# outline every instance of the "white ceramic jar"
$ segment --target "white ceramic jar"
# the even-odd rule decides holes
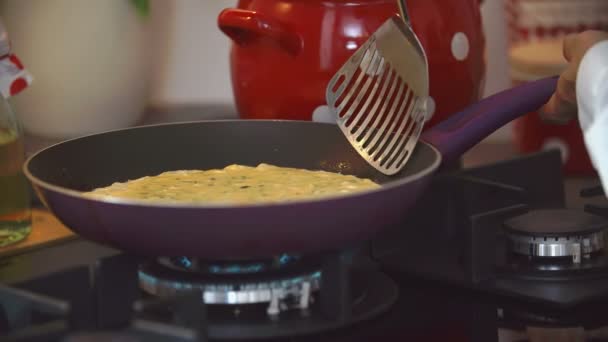
[[[0,3],[0,13],[10,33],[13,49],[36,77],[34,83],[27,92],[15,99],[14,103],[27,133],[45,137],[66,138],[133,125],[141,118],[148,98],[150,68],[151,64],[147,49],[148,37],[148,18],[141,16],[129,0],[5,0]]]

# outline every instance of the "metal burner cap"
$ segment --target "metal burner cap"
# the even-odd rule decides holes
[[[572,257],[575,263],[581,262],[581,257],[586,257],[593,253],[601,250],[604,246],[604,240],[605,230],[608,226],[608,221],[601,217],[589,214],[582,211],[570,210],[536,210],[509,220],[504,223],[505,230],[511,243],[511,249],[514,253],[532,257]]]
[[[547,209],[543,210],[535,210],[506,221],[504,225],[507,231],[511,233],[536,237],[566,237],[574,235],[585,235],[599,232],[608,227],[608,220],[601,217],[577,210],[555,209]]]

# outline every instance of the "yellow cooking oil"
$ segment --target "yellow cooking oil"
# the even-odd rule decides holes
[[[31,230],[32,220],[30,206],[31,205],[29,191],[28,182],[22,171],[22,167],[25,157],[23,140],[17,132],[7,129],[0,128],[0,248],[23,240],[30,234]]]

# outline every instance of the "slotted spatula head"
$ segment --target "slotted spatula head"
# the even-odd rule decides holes
[[[331,79],[326,89],[326,98],[328,105],[336,117],[338,126],[352,145],[365,160],[379,171],[387,175],[393,175],[400,171],[406,163],[415,147],[427,117],[427,102],[429,90],[428,63],[422,45],[408,24],[398,17],[393,16],[381,25],[375,33],[360,47]]]

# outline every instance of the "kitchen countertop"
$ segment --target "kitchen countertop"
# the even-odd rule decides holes
[[[161,107],[152,107],[147,109],[142,119],[137,125],[147,125],[174,122],[227,119],[238,119],[235,108],[229,104],[215,104],[201,105],[176,105]],[[463,156],[463,165],[468,168],[517,157],[519,154],[513,145],[504,141],[490,141],[486,140],[474,147]],[[581,208],[585,203],[596,202],[605,202],[604,198],[587,200],[583,203],[577,194],[581,188],[598,185],[597,179],[590,177],[567,177],[565,184],[567,203],[569,207]],[[27,154],[31,154],[40,149],[60,141],[60,139],[26,136],[25,142]]]

